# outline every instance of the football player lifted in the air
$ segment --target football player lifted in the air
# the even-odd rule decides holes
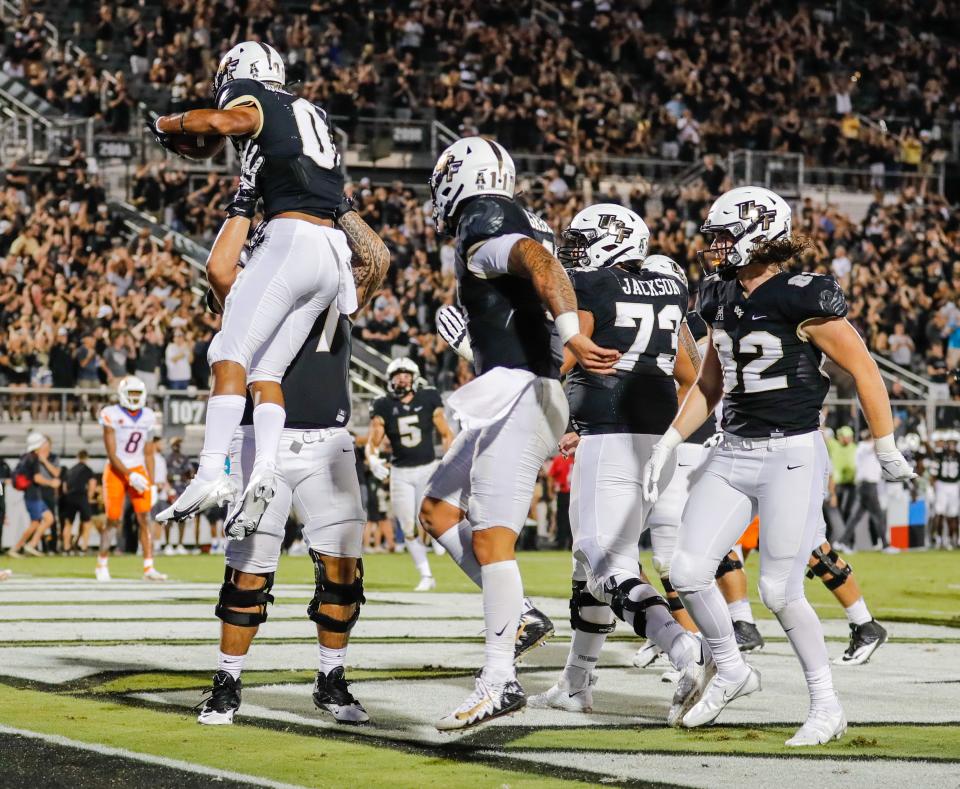
[[[430,180],[434,215],[439,231],[455,236],[458,299],[465,313],[477,377],[452,395],[449,404],[464,426],[429,481],[420,514],[421,524],[482,589],[486,643],[484,667],[477,675],[474,690],[462,704],[436,723],[440,730],[464,729],[523,708],[525,696],[514,669],[515,651],[521,653],[545,636],[542,614],[524,610],[523,586],[515,554],[516,538],[525,521],[540,468],[555,447],[567,424],[568,409],[559,379],[564,344],[587,371],[611,372],[621,354],[600,348],[581,332],[575,294],[568,276],[553,254],[553,235],[547,224],[514,201],[515,167],[507,151],[496,142],[477,137],[459,139],[441,154]]]
[[[285,68],[277,51],[262,42],[245,42],[232,48],[221,60],[214,82],[216,109],[193,110],[157,119],[152,125],[161,144],[174,149],[177,134],[226,135],[242,146],[241,188],[246,187],[247,199],[233,199],[227,215],[252,217],[258,197],[263,197],[266,233],[228,293],[221,327],[208,352],[213,374],[213,386],[207,410],[205,438],[197,474],[173,505],[158,515],[160,520],[182,520],[216,503],[234,499],[236,494],[224,468],[230,441],[244,414],[247,387],[254,399],[253,423],[256,436],[256,459],[245,490],[230,509],[225,526],[226,534],[240,537],[255,530],[270,499],[276,494],[276,459],[285,418],[281,377],[322,313],[333,303],[342,316],[357,310],[356,290],[350,268],[351,253],[344,233],[335,227],[335,213],[343,192],[343,178],[324,110],[284,90]]]
[[[802,666],[811,698],[807,721],[786,744],[792,746],[818,745],[842,736],[847,724],[834,687],[820,620],[805,597],[803,580],[819,531],[827,455],[819,429],[819,415],[830,381],[819,369],[825,355],[851,374],[887,480],[908,480],[916,475],[894,443],[892,415],[887,394],[876,365],[858,334],[845,318],[848,304],[833,277],[782,270],[804,248],[804,240],[791,235],[791,208],[782,198],[765,188],[743,187],[726,192],[712,205],[701,231],[713,236],[711,247],[700,254],[703,264],[714,272],[701,283],[699,310],[710,330],[711,341],[696,384],[690,390],[670,428],[654,448],[643,474],[645,496],[656,501],[660,478],[678,445],[709,417],[720,398],[724,398],[723,434],[694,477],[670,571],[671,581],[711,649],[718,670],[699,701],[681,720],[685,727],[711,724],[730,701],[760,689],[760,675],[739,652],[727,607],[714,579],[718,565],[757,511],[760,519],[760,599],[778,618]]]
[[[566,390],[573,430],[579,437],[573,471],[570,504],[574,559],[573,589],[570,607],[573,633],[568,660],[557,684],[531,700],[531,705],[587,712],[592,706],[593,673],[606,635],[614,629],[614,615],[661,648],[681,675],[667,721],[674,726],[699,697],[713,667],[702,653],[702,642],[676,622],[665,599],[640,575],[639,542],[650,508],[643,500],[640,481],[643,465],[677,411],[678,383],[682,397],[694,382],[697,374],[687,348],[700,360],[694,341],[683,324],[688,300],[687,279],[675,262],[661,255],[646,257],[650,231],[637,213],[614,204],[598,204],[579,212],[561,236],[560,260],[567,266],[576,293],[581,332],[603,346],[613,348],[622,354],[611,375],[598,375],[579,366],[571,353],[566,352],[562,372],[567,372]],[[676,542],[676,526],[661,522],[651,533],[654,555],[668,563]],[[673,472],[672,465],[663,472],[666,480]]]
[[[424,537],[417,532],[417,515],[427,482],[437,466],[434,436],[439,435],[445,453],[454,437],[444,415],[442,399],[436,389],[417,385],[420,375],[418,364],[408,358],[398,358],[389,363],[387,370],[389,395],[374,400],[366,453],[371,472],[381,479],[389,474],[390,499],[394,517],[399,521],[408,551],[421,577],[415,591],[431,591],[436,585],[430,567]],[[378,453],[385,436],[390,442],[392,458],[389,469]]]
[[[129,499],[137,521],[143,557],[143,579],[162,582],[168,577],[154,568],[150,513],[154,496],[153,481],[154,477],[155,433],[159,427],[157,414],[146,405],[147,393],[145,384],[138,377],[126,376],[118,384],[118,405],[107,406],[100,412],[99,421],[103,428],[103,440],[108,460],[103,473],[103,496],[106,513],[106,524],[101,534],[95,577],[100,581],[109,581],[108,557],[113,535],[121,525],[125,498]]]
[[[241,670],[258,627],[265,619],[288,517],[292,509],[301,524],[315,571],[316,590],[306,613],[316,623],[319,667],[313,690],[314,704],[343,724],[367,723],[369,715],[349,691],[344,671],[349,636],[364,603],[361,546],[365,518],[356,470],[353,438],[346,428],[351,408],[349,370],[352,316],[342,315],[333,302],[317,317],[281,380],[287,405],[285,423],[281,434],[276,475],[276,496],[269,502],[258,530],[244,539],[227,542],[225,575],[215,615],[222,620],[218,669],[197,720],[204,724],[230,724],[241,702]],[[387,247],[345,200],[338,209],[338,224],[347,235],[354,252],[354,273],[359,302],[362,306],[378,288],[390,263]],[[220,274],[212,289],[221,305],[237,272],[237,263],[251,222],[244,216],[228,219],[215,244],[208,265]],[[242,422],[230,448],[231,472],[238,483],[247,483],[254,466],[253,399],[248,398]]]

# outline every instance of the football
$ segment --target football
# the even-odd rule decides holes
[[[201,135],[184,133],[172,135],[174,149],[178,155],[191,160],[204,160],[212,158],[222,151],[225,144],[226,138],[221,135]]]

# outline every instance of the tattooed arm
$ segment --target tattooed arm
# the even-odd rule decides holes
[[[620,353],[614,350],[600,348],[578,329],[565,338],[561,321],[569,319],[578,322],[576,295],[567,273],[553,255],[541,244],[531,238],[524,238],[517,241],[511,249],[508,260],[508,273],[530,279],[540,299],[557,321],[557,326],[565,345],[573,354],[584,369],[601,374],[613,372],[613,365],[620,359]]]
[[[349,317],[354,318],[380,288],[390,264],[390,252],[379,236],[362,218],[356,211],[349,211],[338,218],[338,226],[345,234],[353,254],[351,263],[357,290],[358,311]]]
[[[700,349],[686,321],[680,325],[679,336],[679,340],[680,344],[686,352],[693,367],[695,373],[699,373],[701,362],[701,356]]]

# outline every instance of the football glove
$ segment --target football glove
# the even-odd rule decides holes
[[[173,137],[174,135],[160,131],[157,125],[160,115],[148,120],[147,127],[159,145],[172,153],[177,153],[173,147]]]
[[[258,180],[259,172],[264,162],[264,157],[257,142],[251,138],[245,141],[240,150],[240,159],[241,165],[239,186],[227,208],[227,217],[243,216],[251,219],[256,211],[256,206],[260,196]]]
[[[390,472],[389,466],[382,458],[377,455],[371,455],[367,458],[371,472],[375,478],[382,482],[388,479]]]
[[[356,211],[356,208],[351,197],[348,196],[344,193],[341,198],[340,202],[334,211],[335,219],[338,223],[342,216],[352,211]]]
[[[455,306],[445,305],[440,308],[436,314],[436,321],[438,332],[456,353],[467,361],[472,363],[474,358],[465,320],[462,314]]]
[[[719,445],[723,437],[722,431],[718,431],[712,435],[703,442],[703,447],[709,449],[713,448]]]
[[[139,493],[142,493],[146,491],[150,488],[150,482],[146,477],[138,472],[132,472],[128,477],[128,483],[133,489]]]
[[[652,448],[650,457],[644,467],[642,475],[642,494],[644,499],[651,504],[655,503],[659,496],[659,482],[663,470],[676,448],[683,441],[680,434],[675,428],[670,427],[660,440]]]
[[[900,450],[896,448],[892,434],[875,440],[875,450],[882,469],[885,481],[907,481],[917,478],[917,475]]]

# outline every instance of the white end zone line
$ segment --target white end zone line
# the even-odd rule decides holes
[[[244,774],[226,770],[222,770],[175,759],[131,751],[125,749],[79,741],[58,735],[49,734],[0,725],[0,733],[17,735],[27,738],[35,739],[58,745],[84,750],[107,756],[116,756],[221,779],[226,779],[274,789],[306,789],[302,786],[279,782],[263,777]]]

